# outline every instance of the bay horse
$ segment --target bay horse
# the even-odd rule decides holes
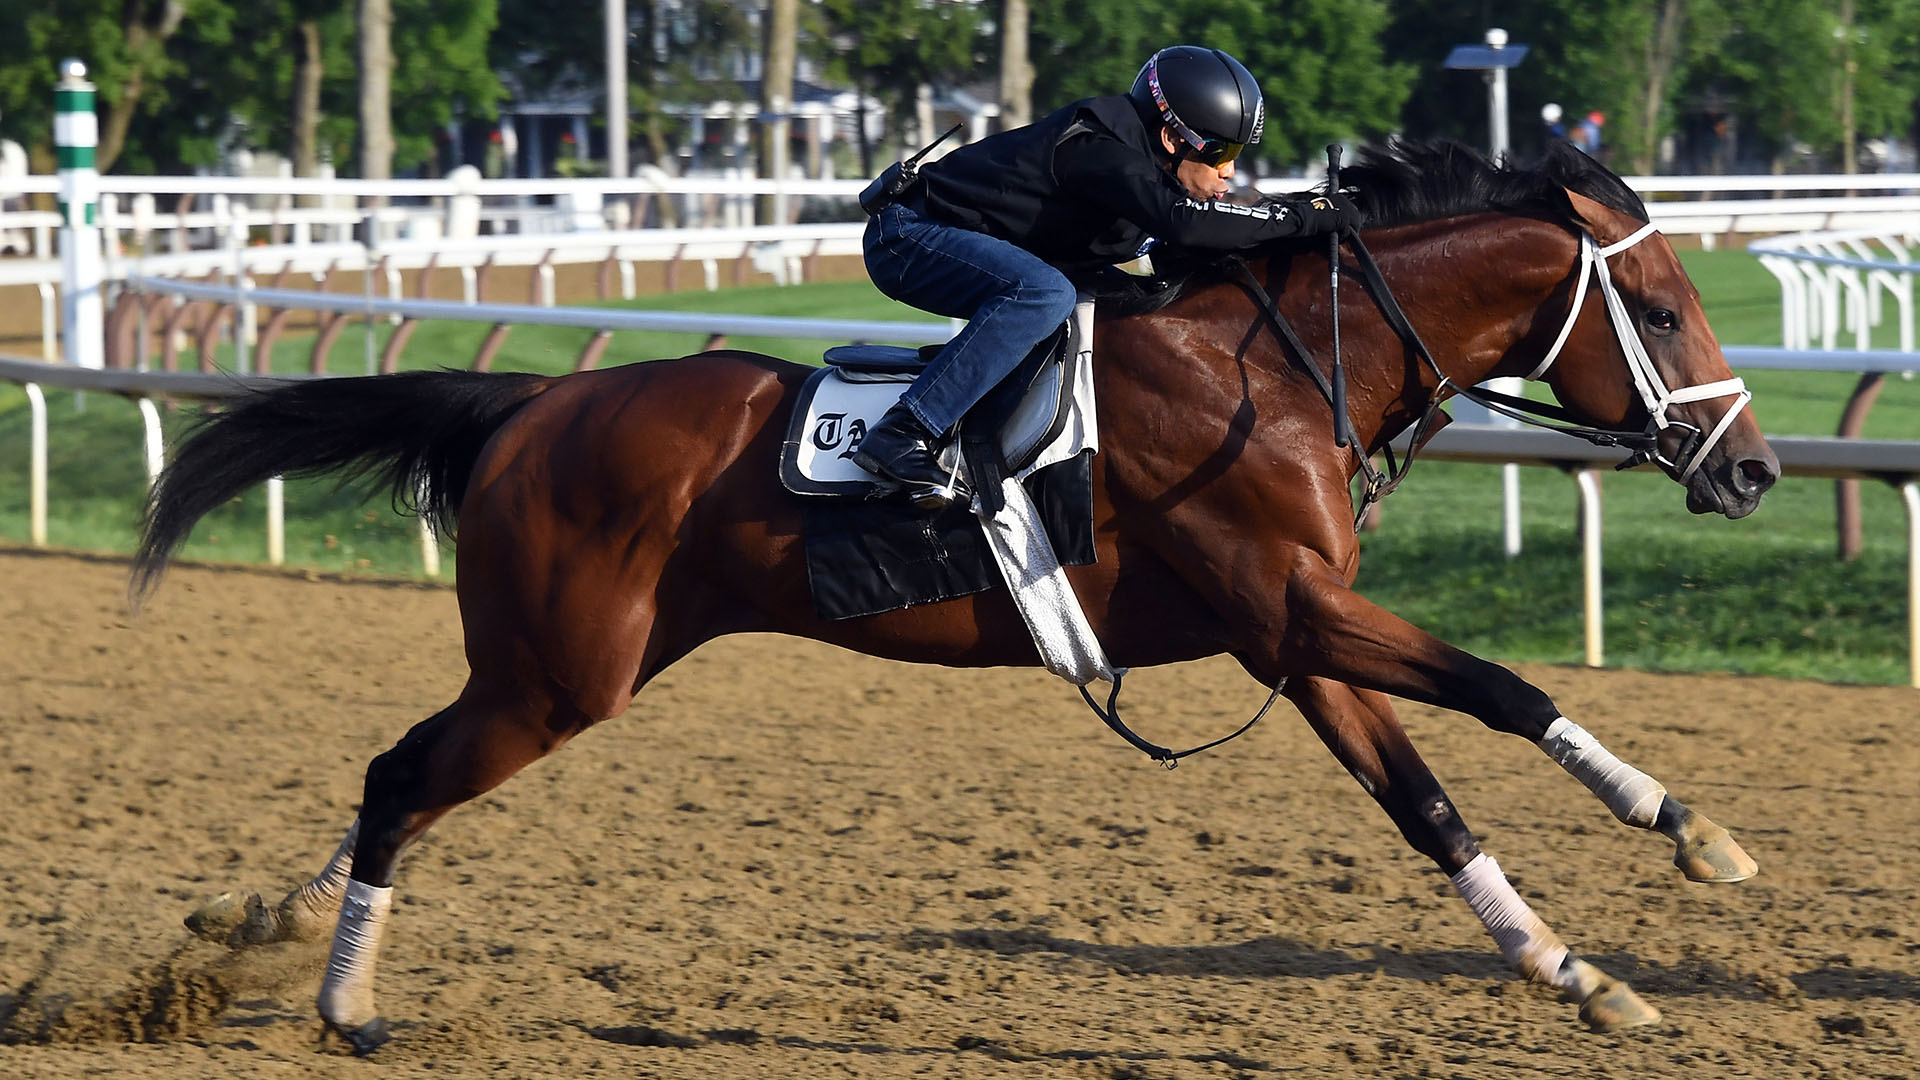
[[[471,672],[456,701],[419,723],[367,766],[362,809],[326,868],[279,903],[211,906],[188,923],[233,945],[334,934],[317,1007],[327,1025],[364,1054],[388,1037],[373,995],[374,966],[400,854],[438,819],[626,707],[653,676],[707,640],[739,632],[784,632],[895,660],[960,666],[1037,665],[1038,652],[1004,590],[832,622],[812,607],[802,541],[803,501],[780,487],[775,463],[806,366],[730,350],[557,377],[441,371],[300,382],[254,394],[207,421],[182,445],[150,497],[132,588],[144,597],[201,514],[275,474],[377,478],[445,529],[458,522],[458,600]],[[1563,991],[1598,1030],[1655,1022],[1659,1014],[1626,986],[1576,956],[1519,896],[1479,845],[1397,721],[1389,695],[1468,713],[1493,730],[1533,740],[1628,825],[1667,836],[1688,879],[1738,882],[1757,868],[1727,833],[1612,753],[1515,673],[1445,644],[1352,591],[1359,555],[1350,485],[1363,458],[1335,447],[1332,409],[1306,359],[1283,346],[1274,315],[1297,327],[1310,355],[1331,339],[1329,252],[1294,243],[1251,255],[1247,281],[1217,269],[1195,271],[1151,312],[1102,311],[1094,324],[1098,423],[1109,439],[1092,466],[1097,561],[1066,573],[1111,661],[1129,668],[1230,653],[1257,682],[1283,692],[1413,847],[1446,872],[1517,972]],[[1578,151],[1558,147],[1532,167],[1494,163],[1454,143],[1396,143],[1366,152],[1344,177],[1364,208],[1361,236],[1426,351],[1396,334],[1372,290],[1351,286],[1339,300],[1356,447],[1375,454],[1442,398],[1492,377],[1530,374],[1544,381],[1573,421],[1642,438],[1696,513],[1749,514],[1780,473],[1677,258],[1626,184]]]

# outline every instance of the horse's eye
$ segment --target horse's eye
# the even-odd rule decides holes
[[[1667,309],[1659,308],[1653,308],[1646,313],[1646,321],[1653,330],[1661,332],[1670,332],[1675,329],[1677,321],[1673,312]]]

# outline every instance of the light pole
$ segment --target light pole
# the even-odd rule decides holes
[[[608,176],[613,179],[625,179],[628,172],[627,152],[628,148],[627,55],[628,25],[625,0],[606,0],[604,31],[605,35],[607,116],[607,150]]]
[[[1448,69],[1481,71],[1489,87],[1489,139],[1490,155],[1497,164],[1510,152],[1507,71],[1521,62],[1530,48],[1525,44],[1510,44],[1507,32],[1500,28],[1489,28],[1484,35],[1484,44],[1455,46],[1443,64]],[[1508,557],[1519,555],[1522,545],[1518,465],[1509,463],[1503,466],[1504,547]],[[1456,408],[1476,422],[1488,422],[1507,427],[1518,426],[1516,421],[1471,403],[1463,402]],[[1518,396],[1523,390],[1523,380],[1516,378],[1491,380],[1490,385],[1498,391]]]

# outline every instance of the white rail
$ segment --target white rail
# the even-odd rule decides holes
[[[955,333],[951,323],[781,317],[504,304],[473,304],[450,301],[381,299],[341,294],[271,289],[240,288],[160,278],[128,277],[128,289],[243,306],[278,307],[369,315],[476,322],[547,325],[606,331],[643,330],[704,334],[718,333],[918,344],[945,342]]]
[[[1551,466],[1573,474],[1579,495],[1583,527],[1582,582],[1585,663],[1595,668],[1604,664],[1602,593],[1601,502],[1599,475],[1619,462],[1619,451],[1596,447],[1548,430],[1453,424],[1439,431],[1422,452],[1427,458],[1484,464],[1509,463]],[[1920,689],[1920,441],[1893,441],[1793,436],[1768,439],[1785,475],[1880,480],[1897,486],[1906,512],[1908,540],[1909,684]]]
[[[554,303],[553,266],[612,262],[618,272],[621,297],[636,296],[636,264],[687,261],[701,267],[705,289],[718,289],[722,261],[743,260],[781,285],[805,280],[808,258],[860,254],[864,225],[828,223],[787,226],[613,230],[511,235],[425,241],[397,240],[371,246],[358,243],[298,244],[239,246],[154,255],[108,256],[103,270],[109,283],[135,276],[269,275],[285,270],[306,275],[382,268],[389,297],[401,296],[401,273],[436,268],[459,270],[467,298],[476,298],[479,271],[486,266],[537,266],[543,303]],[[61,282],[62,266],[58,259],[0,260],[0,286],[26,284],[51,287]]]
[[[171,247],[182,249],[189,233],[221,233],[234,206],[248,211],[250,225],[290,230],[299,243],[313,238],[337,240],[372,219],[399,231],[460,232],[452,223],[462,199],[487,207],[477,214],[499,224],[569,228],[623,226],[622,207],[634,199],[678,199],[678,212],[699,222],[702,202],[713,201],[729,219],[754,220],[753,197],[771,194],[784,206],[793,198],[853,199],[865,180],[765,179],[742,175],[672,177],[656,169],[625,179],[482,179],[470,168],[439,179],[383,181],[331,178],[106,175],[98,178],[103,225],[117,246],[125,233],[137,243],[153,233],[172,233]],[[1623,179],[1648,202],[1653,219],[1671,233],[1699,233],[1707,244],[1723,234],[1832,228],[1865,223],[1860,216],[1913,211],[1920,188],[1920,174],[1871,174],[1851,176],[1632,176]],[[38,257],[52,256],[45,212],[0,212],[0,231],[29,230]],[[56,177],[32,176],[0,178],[0,201],[19,195],[58,192]],[[1311,182],[1300,178],[1271,178],[1258,185],[1265,192],[1292,190]],[[192,208],[164,210],[154,206],[155,196],[186,197]],[[1752,192],[1754,198],[1695,200],[1685,195]],[[130,210],[118,208],[124,197],[131,197]],[[479,220],[468,210],[466,229]]]
[[[1825,350],[1837,349],[1842,329],[1853,330],[1855,350],[1870,349],[1873,328],[1884,322],[1887,298],[1894,302],[1900,349],[1910,352],[1915,349],[1915,246],[1920,244],[1920,214],[1902,221],[1887,221],[1863,228],[1806,232],[1756,241],[1747,248],[1778,281],[1782,290],[1782,341],[1789,348],[1810,348],[1816,340]]]

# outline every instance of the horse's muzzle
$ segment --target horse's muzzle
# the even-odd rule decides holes
[[[1778,460],[1769,449],[1759,454],[1748,453],[1728,454],[1722,460],[1697,470],[1688,483],[1687,504],[1689,510],[1695,514],[1720,513],[1730,519],[1743,518],[1757,509],[1763,495],[1774,486],[1780,475]]]

